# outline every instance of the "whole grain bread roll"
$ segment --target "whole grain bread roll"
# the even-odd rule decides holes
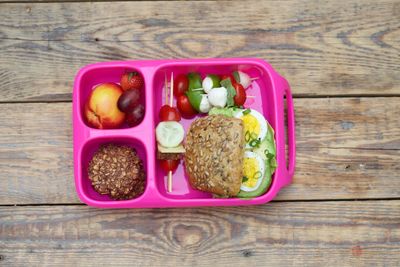
[[[242,120],[221,115],[212,115],[196,119],[191,125],[187,134],[185,146],[186,151],[184,156],[186,172],[189,176],[189,181],[192,187],[199,190],[212,193],[224,197],[236,196],[239,192],[242,181],[242,169],[244,153],[244,144],[243,125]]]

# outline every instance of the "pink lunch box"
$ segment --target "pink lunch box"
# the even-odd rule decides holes
[[[98,63],[86,66],[79,71],[75,79],[73,95],[73,133],[75,185],[79,198],[88,205],[101,208],[144,208],[167,207],[212,206],[229,206],[262,204],[272,200],[282,188],[291,182],[295,167],[295,125],[293,103],[290,87],[287,81],[281,76],[265,61],[253,58],[231,58],[227,59],[199,59],[165,60],[121,61]],[[245,107],[254,109],[262,113],[274,129],[277,148],[277,159],[278,167],[272,178],[271,186],[266,193],[261,196],[248,200],[236,198],[221,199],[213,198],[211,194],[195,190],[190,187],[182,162],[173,176],[173,191],[168,194],[166,184],[166,174],[159,168],[156,156],[156,149],[155,128],[159,121],[158,114],[164,100],[164,84],[165,72],[169,78],[172,71],[175,78],[180,73],[198,72],[203,76],[210,73],[217,74],[228,74],[236,70],[241,70],[253,77],[258,77],[246,92],[256,97],[246,99]],[[127,126],[120,129],[102,130],[92,128],[87,125],[82,115],[85,102],[95,85],[106,82],[114,82],[118,83],[121,76],[126,70],[135,70],[140,72],[144,78],[143,100],[145,107],[145,115],[143,120],[139,125],[130,128]],[[88,178],[87,170],[89,162],[97,148],[102,144],[109,142],[128,145],[136,149],[139,156],[143,161],[147,179],[145,191],[140,197],[134,199],[117,201],[95,192]],[[288,156],[285,147],[285,98],[287,109],[287,124]],[[182,119],[183,125],[186,131],[193,119],[188,120]]]

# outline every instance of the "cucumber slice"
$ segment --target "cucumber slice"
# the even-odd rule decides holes
[[[184,137],[184,130],[181,124],[175,121],[167,121],[163,122],[160,122],[156,128],[156,138],[158,143],[163,146],[168,148],[175,147],[176,147],[183,141]]]

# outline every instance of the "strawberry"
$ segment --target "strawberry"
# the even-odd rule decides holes
[[[120,84],[122,88],[124,91],[132,89],[140,89],[143,87],[144,83],[143,77],[137,72],[135,71],[133,72],[128,72],[122,75]]]

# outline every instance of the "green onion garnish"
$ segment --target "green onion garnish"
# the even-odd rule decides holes
[[[250,141],[251,137],[250,133],[248,132],[250,131],[246,131],[245,135],[245,139],[246,143]]]
[[[251,138],[252,139],[257,139],[257,134],[253,133],[252,132],[250,136]]]
[[[260,142],[261,144],[260,139],[252,139],[250,143],[248,144],[252,147],[259,147],[260,144]]]
[[[245,115],[252,113],[251,112],[251,110],[249,109],[247,109],[243,111],[242,114]]]
[[[244,183],[248,181],[248,177],[244,176],[243,175],[242,182],[243,183]]]
[[[254,178],[256,179],[260,179],[262,177],[262,173],[259,171],[258,171],[254,174]]]
[[[274,155],[272,153],[268,153],[270,152],[266,149],[264,151],[264,155],[269,159],[273,158]]]
[[[252,148],[253,147],[256,145],[256,140],[253,139],[249,144]]]

